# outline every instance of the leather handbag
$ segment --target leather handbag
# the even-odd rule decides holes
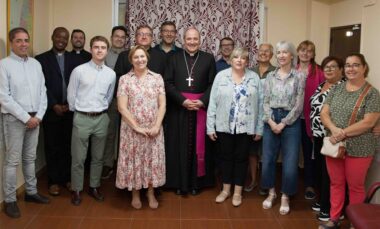
[[[347,141],[343,140],[335,144],[331,144],[330,137],[324,137],[321,152],[323,155],[335,158],[344,158],[346,153],[346,142]],[[364,89],[357,100],[349,121],[349,126],[355,123],[356,117],[360,106],[365,97],[368,93],[372,86],[368,83]]]
[[[323,145],[321,150],[321,154],[323,154],[323,155],[335,158],[344,158],[346,151],[346,142],[344,141],[334,144],[331,143],[330,138],[331,137],[324,137],[323,141]]]

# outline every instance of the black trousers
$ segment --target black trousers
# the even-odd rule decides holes
[[[243,186],[244,184],[247,171],[248,163],[250,141],[252,141],[252,136],[245,134],[232,134],[217,132],[218,139],[219,149],[222,173],[222,182],[225,184],[233,184]]]
[[[318,189],[319,189],[320,197],[319,202],[321,206],[321,212],[328,213],[330,212],[330,180],[329,175],[327,169],[325,156],[320,153],[323,143],[323,137],[314,137],[314,153],[316,164],[315,168],[316,168],[315,172],[316,178],[315,176],[317,190]]]
[[[70,181],[71,173],[71,140],[73,117],[73,112],[67,112],[62,116],[58,116],[54,111],[49,109],[46,113],[43,121],[44,137],[45,154],[47,167],[48,183],[49,186],[55,184],[64,184]]]

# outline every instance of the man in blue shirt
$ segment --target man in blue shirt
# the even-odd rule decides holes
[[[217,62],[216,60],[216,71],[217,73],[221,71],[230,67],[229,60],[231,54],[234,48],[234,41],[229,37],[224,37],[220,42],[220,52],[222,56]]]
[[[11,49],[11,54],[0,62],[0,99],[1,111],[3,118],[3,129],[4,133],[5,149],[3,173],[3,187],[5,207],[5,212],[9,217],[16,218],[20,217],[20,211],[17,205],[16,192],[17,167],[22,159],[22,169],[25,180],[25,201],[40,203],[49,203],[49,199],[37,193],[37,180],[35,174],[35,164],[40,124],[47,107],[47,100],[45,82],[42,70],[40,63],[33,58],[27,56],[30,43],[28,31],[23,28],[14,28],[9,33],[9,38]]]
[[[160,28],[160,38],[162,39],[161,43],[156,45],[154,48],[163,52],[166,54],[170,55],[174,53],[175,52],[182,51],[182,48],[176,46],[175,42],[177,35],[177,31],[175,23],[171,21],[166,21],[164,22],[163,22]]]
[[[103,162],[103,155],[108,131],[109,119],[107,111],[112,100],[116,78],[115,72],[104,64],[104,62],[109,46],[109,42],[105,37],[99,36],[95,36],[90,42],[92,60],[75,68],[71,75],[67,93],[67,99],[70,110],[75,112],[73,122],[71,152],[72,156],[71,176],[72,188],[72,195],[71,202],[75,205],[80,205],[81,201],[81,192],[83,189],[84,164],[87,154],[89,139],[91,136],[91,159],[89,191],[89,195],[98,201],[103,201],[104,197],[99,191]]]

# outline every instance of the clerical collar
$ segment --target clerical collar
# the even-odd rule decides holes
[[[192,54],[188,53],[185,49],[184,51],[187,57],[188,55],[190,58],[194,58],[198,55],[199,51],[199,49],[196,53]]]
[[[76,55],[77,54],[81,54],[81,50],[75,50]]]
[[[59,52],[53,48],[54,49],[52,49],[55,54],[55,55],[60,56],[64,55],[64,54],[66,50],[64,50],[61,52]]]

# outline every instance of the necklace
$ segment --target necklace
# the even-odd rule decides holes
[[[186,65],[187,75],[188,73],[188,78],[185,80],[188,81],[188,87],[191,87],[192,81],[194,81],[194,79],[190,76],[192,76],[193,70],[195,66],[199,56],[200,56],[200,53],[198,52],[197,56],[194,62],[194,63],[191,68],[189,72],[189,70],[185,54],[185,49],[183,52],[184,60]]]

